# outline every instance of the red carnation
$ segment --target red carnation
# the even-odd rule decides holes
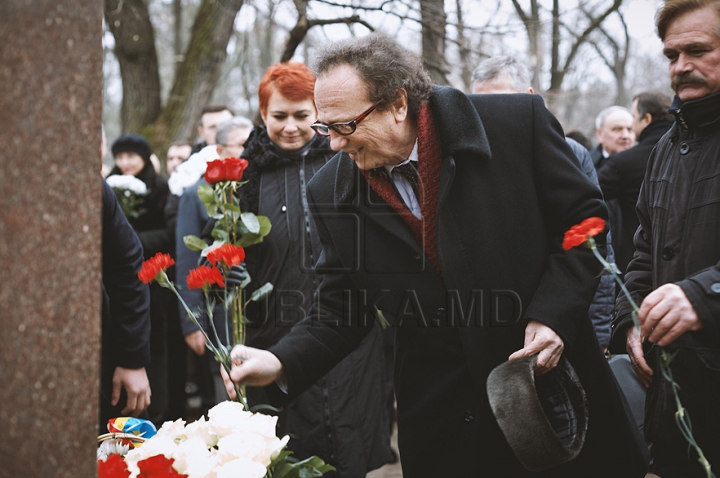
[[[98,460],[98,478],[128,478],[130,474],[125,461],[123,457],[118,454],[112,454],[105,460]]]
[[[244,159],[234,158],[228,158],[224,160],[225,164],[226,172],[226,179],[233,181],[238,181],[242,178],[244,171],[248,166],[248,161]]]
[[[207,258],[210,263],[217,266],[218,262],[223,262],[228,267],[238,265],[245,260],[245,253],[243,247],[232,244],[225,244],[207,253]]]
[[[221,272],[216,267],[198,266],[197,268],[190,270],[186,280],[187,285],[189,289],[198,289],[215,284],[221,287],[225,286],[224,278]]]
[[[173,469],[174,459],[168,458],[162,455],[156,455],[137,462],[139,470],[140,468],[139,478],[155,478],[178,477],[188,477],[188,475],[182,474]]]
[[[205,179],[209,184],[213,185],[220,181],[226,180],[227,178],[226,166],[224,161],[217,159],[219,160],[214,160],[207,163],[207,168],[205,174]]]
[[[175,262],[169,254],[157,253],[157,254],[143,263],[141,269],[138,273],[138,276],[141,281],[145,283],[149,283],[157,279],[158,275],[165,271],[168,268],[175,264]]]
[[[587,241],[588,237],[593,237],[603,231],[605,227],[605,222],[602,218],[596,217],[593,217],[586,219],[579,224],[573,226],[565,233],[563,241],[563,249],[568,250],[577,246],[581,245]]]

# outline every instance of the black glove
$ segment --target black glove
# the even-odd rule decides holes
[[[246,265],[244,261],[240,264],[231,267],[229,272],[226,278],[226,284],[228,288],[233,287],[240,287],[243,282],[247,279],[248,275],[246,271]]]

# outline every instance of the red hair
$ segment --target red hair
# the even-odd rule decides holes
[[[258,87],[259,105],[262,113],[266,114],[269,99],[273,92],[277,91],[283,96],[293,101],[314,100],[314,89],[316,78],[307,66],[298,62],[284,62],[272,66],[267,69]]]

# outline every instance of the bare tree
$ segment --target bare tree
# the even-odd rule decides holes
[[[530,67],[533,72],[533,77],[531,81],[532,87],[537,91],[541,91],[540,84],[540,75],[542,71],[543,60],[543,53],[542,30],[540,20],[540,10],[538,0],[530,0],[528,12],[520,5],[519,0],[512,0],[513,5],[517,14],[524,26],[526,30],[528,38],[528,47],[530,59]]]
[[[610,50],[609,54],[601,45],[599,41],[592,41],[590,42],[603,61],[613,74],[616,81],[616,93],[615,104],[627,106],[629,102],[629,95],[625,83],[627,63],[630,56],[631,39],[629,33],[627,25],[621,12],[619,10],[617,13],[622,26],[623,39],[619,40],[614,37],[602,25],[598,29]]]
[[[360,23],[373,32],[373,27],[365,21],[358,15],[353,15],[348,17],[324,19],[308,19],[307,14],[307,9],[309,0],[293,0],[298,14],[296,25],[289,33],[282,56],[280,60],[282,62],[289,61],[293,56],[297,48],[305,38],[309,30],[315,26],[335,24],[343,23],[347,24]]]
[[[161,95],[152,23],[143,0],[105,0],[105,19],[115,38],[115,52],[120,64],[123,87],[121,114],[122,130],[139,132],[147,137],[159,151],[176,139],[191,137],[202,107],[210,101],[225,58],[227,45],[232,33],[235,18],[244,0],[225,0],[221,3],[214,0],[202,0],[195,18],[190,39],[182,61],[178,66],[165,107],[161,109]]]
[[[123,97],[121,108],[122,132],[140,132],[157,119],[161,111],[161,95],[157,56],[155,46],[154,32],[144,0],[105,0],[105,16],[106,22],[115,39],[114,53],[118,60],[122,79]]]
[[[447,76],[448,72],[448,68],[446,60],[445,51],[447,17],[444,7],[444,0],[419,0],[421,16],[422,34],[422,55],[424,67],[428,72],[433,82],[437,84],[448,84]]]

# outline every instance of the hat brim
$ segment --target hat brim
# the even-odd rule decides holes
[[[568,361],[563,357],[555,369],[539,377],[535,377],[534,370],[538,356],[530,356],[506,362],[495,368],[487,378],[487,392],[490,405],[497,422],[511,448],[522,465],[530,471],[542,471],[558,466],[575,458],[580,452],[584,443],[588,422],[587,398],[576,373]]]

